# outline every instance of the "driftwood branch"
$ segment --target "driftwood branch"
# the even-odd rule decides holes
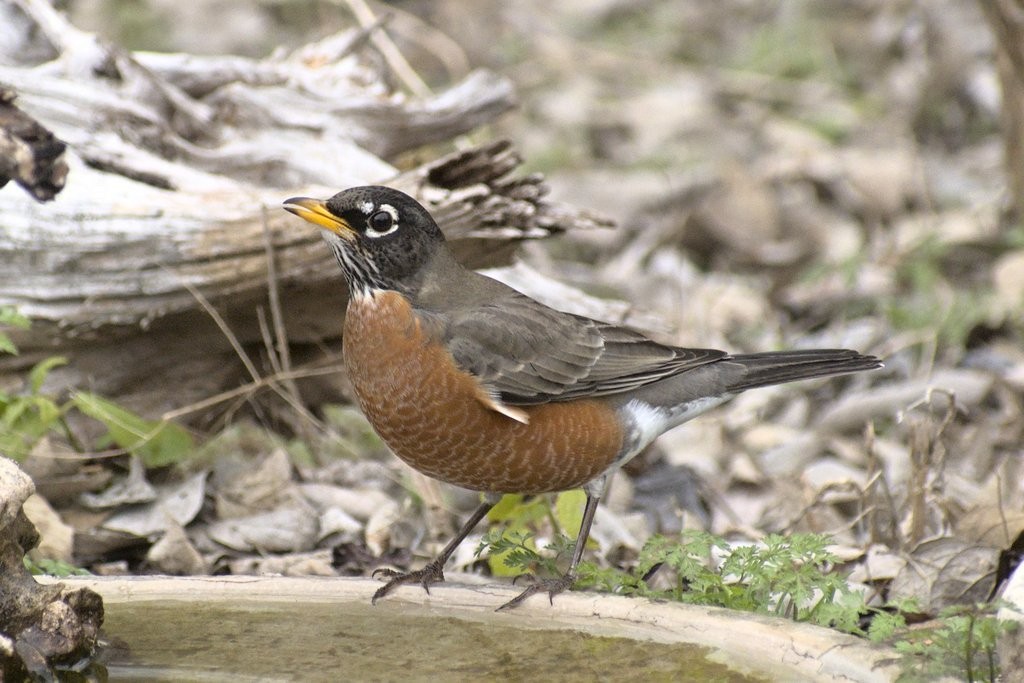
[[[22,193],[0,192],[0,305],[13,305],[36,321],[30,331],[11,333],[23,354],[0,359],[0,386],[12,386],[28,364],[58,352],[71,362],[51,375],[51,390],[84,385],[155,416],[254,381],[198,299],[209,300],[250,356],[265,356],[258,309],[268,306],[268,291],[274,287],[296,367],[320,359],[338,338],[345,294],[336,269],[315,232],[278,209],[283,198],[297,194],[329,195],[347,186],[387,182],[418,197],[432,210],[461,258],[474,268],[507,263],[519,241],[601,223],[599,219],[547,201],[540,177],[516,175],[520,159],[507,143],[498,142],[452,154],[401,174],[389,161],[404,151],[452,139],[491,120],[514,105],[512,85],[492,73],[475,72],[441,92],[420,98],[389,90],[384,66],[359,26],[288,53],[261,60],[129,52],[73,27],[44,0],[0,0],[0,80],[16,90],[20,107],[67,144],[68,184],[57,200],[43,207]]]

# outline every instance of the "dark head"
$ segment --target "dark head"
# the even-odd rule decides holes
[[[335,253],[353,293],[364,293],[374,289],[388,289],[402,291],[415,287],[421,278],[421,270],[432,258],[439,249],[446,249],[443,234],[427,210],[407,194],[385,186],[365,186],[345,190],[326,200],[297,197],[286,200],[283,205],[285,209],[322,228],[324,237]]]

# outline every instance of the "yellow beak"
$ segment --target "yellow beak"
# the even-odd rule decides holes
[[[283,202],[283,208],[305,220],[331,232],[346,240],[350,241],[355,238],[356,232],[347,221],[333,214],[327,209],[325,201],[317,199],[302,197],[293,197]]]

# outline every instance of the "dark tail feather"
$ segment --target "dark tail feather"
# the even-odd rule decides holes
[[[817,350],[805,350],[757,353],[730,356],[722,362],[741,364],[747,372],[727,387],[730,392],[737,392],[749,389],[800,380],[862,371],[883,367],[882,362],[877,357],[862,355],[852,350],[838,349],[821,349]]]

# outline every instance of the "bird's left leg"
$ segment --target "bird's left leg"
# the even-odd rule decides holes
[[[574,547],[572,558],[567,571],[560,577],[556,579],[535,580],[532,584],[517,596],[499,607],[496,611],[502,611],[515,608],[529,597],[538,593],[547,592],[551,603],[555,595],[571,588],[577,577],[577,569],[587,542],[597,507],[605,489],[607,476],[603,476],[587,484],[584,488],[587,497],[580,529]]]

